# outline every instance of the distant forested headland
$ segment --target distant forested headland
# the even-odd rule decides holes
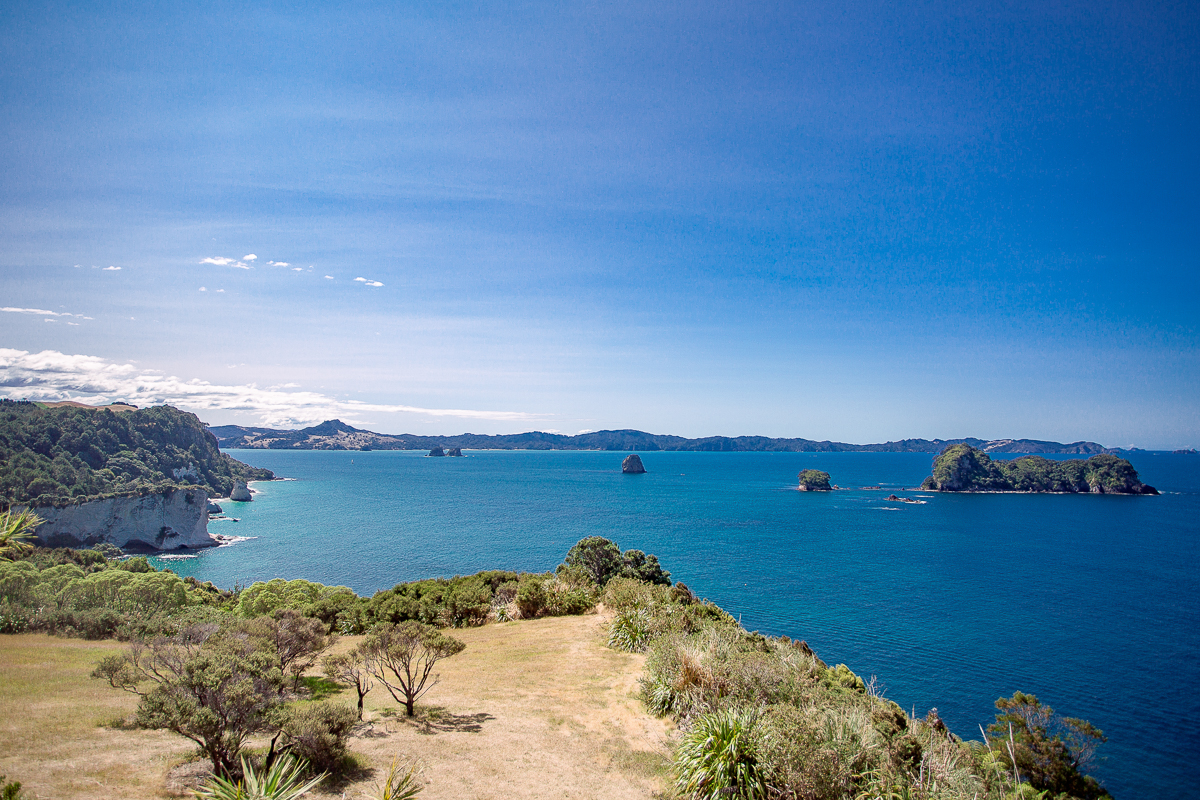
[[[236,481],[273,479],[271,471],[250,467],[219,451],[217,440],[196,416],[166,405],[138,410],[124,404],[102,409],[70,404],[56,407],[31,402],[0,400],[0,510],[14,504],[56,506],[118,496],[140,496],[183,486],[198,486],[215,496],[228,495]]]
[[[941,440],[911,439],[864,445],[796,438],[775,438],[755,436],[689,438],[630,430],[609,430],[569,435],[539,432],[503,435],[464,434],[453,436],[388,435],[355,428],[338,420],[331,420],[298,431],[228,425],[210,427],[222,448],[354,450],[432,450],[436,448],[550,450],[758,452],[915,452],[936,453],[953,444],[967,444],[988,453],[1100,454],[1113,451],[1095,442],[1084,441],[1064,443],[1024,439],[985,440],[973,438]]]

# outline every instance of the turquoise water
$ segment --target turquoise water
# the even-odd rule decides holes
[[[1185,797],[1200,755],[1200,665],[1200,457],[1137,453],[1132,459],[1143,479],[1166,493],[1159,497],[1015,495],[926,495],[923,506],[886,502],[887,493],[918,485],[931,468],[929,454],[642,453],[649,474],[624,477],[618,469],[624,453],[553,451],[470,452],[466,458],[428,458],[417,452],[242,451],[233,456],[295,480],[258,484],[254,503],[225,505],[241,522],[214,522],[211,532],[254,538],[163,565],[227,587],[277,577],[302,577],[367,593],[417,578],[469,573],[488,568],[543,571],[553,568],[577,539],[598,534],[657,555],[674,577],[733,613],[749,629],[806,639],[827,662],[845,662],[862,676],[877,675],[890,698],[921,715],[934,706],[957,734],[973,739],[993,716],[992,700],[1019,690],[1034,693],[1064,714],[1088,718],[1110,736],[1095,773],[1119,799]],[[794,476],[806,467],[827,470],[841,486],[881,485],[886,491],[798,493]]]

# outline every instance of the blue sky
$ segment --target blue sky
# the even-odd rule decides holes
[[[1150,447],[1200,446],[1200,372],[1197,180],[1200,176],[1200,12],[1189,3],[401,4],[11,4],[0,13],[0,393],[12,397],[167,400],[217,423],[299,425],[334,416],[383,432],[449,433],[632,428],[690,436],[756,434],[865,442],[916,436],[1028,437]]]

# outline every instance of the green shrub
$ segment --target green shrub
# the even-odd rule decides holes
[[[307,761],[312,770],[337,774],[342,773],[347,761],[346,739],[357,722],[357,713],[348,706],[321,702],[317,703],[301,703],[287,709],[281,728],[285,746],[294,754]]]
[[[533,618],[538,616],[545,610],[548,598],[545,586],[545,578],[541,576],[529,575],[522,575],[519,583],[516,598],[516,602],[523,618]]]
[[[810,800],[841,800],[850,794],[853,777],[834,749],[823,746],[818,723],[812,711],[807,712],[790,705],[775,705],[767,708],[760,725],[759,749],[758,753],[760,765],[767,781],[777,796],[799,798]]]
[[[754,712],[727,709],[700,717],[682,739],[676,755],[677,780],[675,786],[679,795],[690,800],[726,800],[731,797],[752,800],[766,797],[768,792],[764,771],[759,763],[758,748],[755,733],[758,717]]]
[[[644,652],[647,648],[651,639],[652,616],[649,610],[641,607],[632,607],[618,613],[610,625],[610,631],[608,641],[609,647],[627,652]]]

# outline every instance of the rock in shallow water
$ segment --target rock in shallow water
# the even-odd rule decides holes
[[[245,502],[252,501],[252,495],[247,486],[244,482],[238,481],[230,495],[230,500],[240,502]]]

